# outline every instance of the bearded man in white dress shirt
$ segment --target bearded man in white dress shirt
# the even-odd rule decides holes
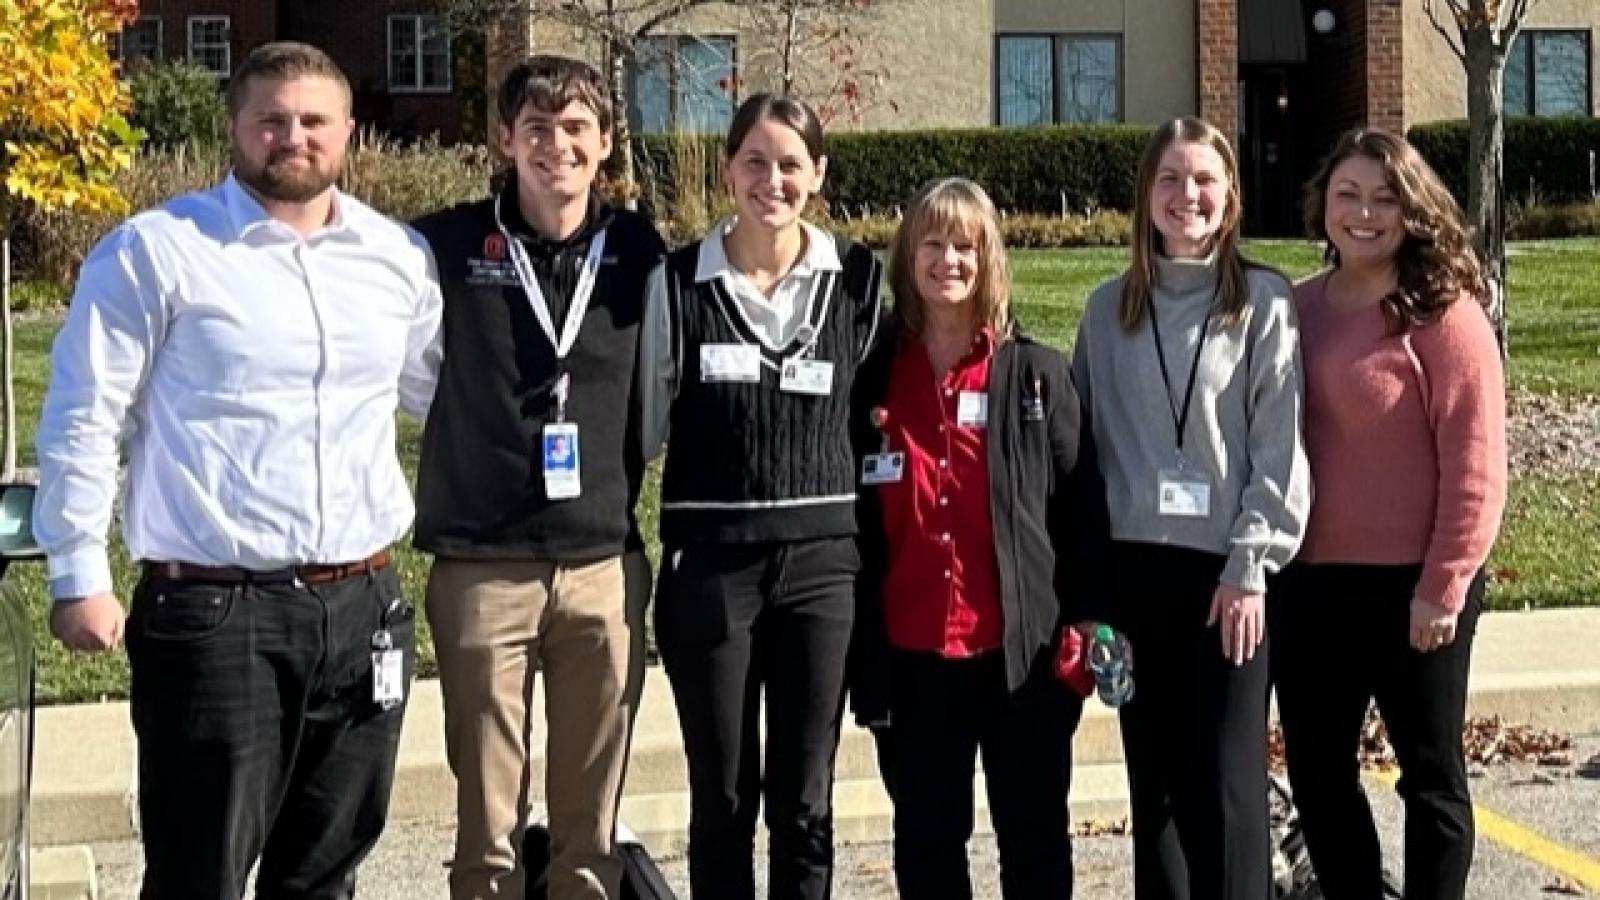
[[[330,58],[310,45],[277,42],[251,52],[227,89],[234,171],[223,183],[131,218],[99,243],[87,259],[53,353],[51,379],[38,436],[41,483],[35,506],[36,531],[49,556],[52,630],[66,646],[89,654],[113,650],[126,635],[131,673],[131,715],[139,749],[139,808],[146,862],[142,898],[239,898],[258,860],[257,897],[346,898],[354,894],[355,870],[383,829],[412,664],[413,616],[386,548],[408,529],[414,509],[395,450],[394,410],[425,417],[439,364],[440,298],[430,253],[422,239],[334,188],[353,127],[349,84]],[[122,534],[141,571],[127,618],[113,590],[106,540],[116,490],[120,443],[129,464]]]

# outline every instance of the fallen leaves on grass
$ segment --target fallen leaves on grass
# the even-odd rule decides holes
[[[1477,775],[1486,766],[1515,762],[1555,767],[1573,766],[1573,741],[1568,734],[1505,721],[1501,716],[1472,718],[1466,724],[1463,734],[1463,748],[1470,770]],[[1373,706],[1368,711],[1359,739],[1357,754],[1363,769],[1384,771],[1396,768],[1398,763],[1383,721]],[[1284,746],[1280,728],[1275,724],[1270,730],[1268,740],[1269,762],[1276,771],[1284,767]],[[1600,755],[1595,755],[1578,773],[1587,777],[1600,777]]]

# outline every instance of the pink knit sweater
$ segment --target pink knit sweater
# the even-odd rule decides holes
[[[1333,308],[1326,298],[1327,274],[1318,274],[1296,288],[1306,383],[1304,432],[1315,492],[1307,532],[1298,559],[1313,563],[1424,564],[1414,595],[1453,612],[1462,608],[1471,579],[1485,561],[1496,537],[1505,501],[1507,476],[1504,376],[1495,338],[1483,309],[1469,298],[1453,303],[1439,319],[1403,335],[1392,335],[1377,303],[1354,309]]]

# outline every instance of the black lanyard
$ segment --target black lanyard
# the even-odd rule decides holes
[[[1209,334],[1209,327],[1220,288],[1220,281],[1208,305],[1189,375],[1181,412],[1173,399],[1172,384],[1160,334],[1154,297],[1150,297],[1149,310],[1152,332],[1169,407],[1174,423],[1176,435],[1176,447],[1181,461],[1187,421],[1189,416],[1195,383],[1204,347]]]

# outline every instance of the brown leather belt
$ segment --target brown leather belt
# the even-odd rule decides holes
[[[278,583],[297,582],[308,585],[324,584],[355,576],[379,571],[391,565],[392,559],[389,550],[381,550],[364,560],[344,563],[310,564],[263,571],[227,566],[211,566],[169,561],[146,561],[144,565],[147,576],[164,581],[190,581],[224,583]]]

